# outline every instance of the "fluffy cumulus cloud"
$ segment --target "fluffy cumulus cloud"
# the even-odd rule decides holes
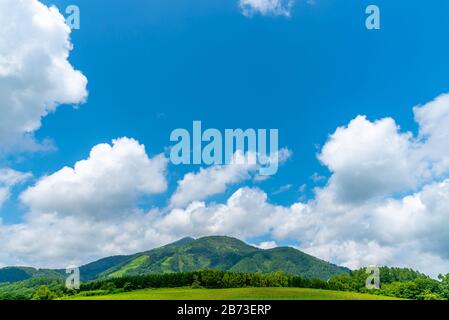
[[[33,140],[33,134],[41,125],[41,119],[49,113],[55,111],[58,105],[65,104],[79,104],[85,101],[87,94],[87,78],[79,71],[75,70],[68,60],[72,45],[70,41],[70,29],[65,23],[64,18],[54,6],[50,8],[35,0],[1,0],[0,5],[0,20],[2,24],[0,31],[0,114],[0,151],[12,149],[33,150],[41,147]]]
[[[418,106],[414,108],[415,119],[419,125],[420,129],[419,134],[419,159],[425,166],[427,175],[433,178],[439,178],[449,171],[449,129],[447,125],[449,122],[449,93],[438,97],[432,101],[422,106]]]
[[[239,4],[243,14],[246,16],[252,16],[255,14],[267,15],[282,16],[287,16],[287,17],[291,15],[291,11],[293,4],[294,0],[240,0]]]
[[[198,236],[223,234],[246,239],[270,232],[275,220],[280,223],[280,219],[288,209],[268,203],[267,196],[262,190],[243,187],[239,189],[223,204],[207,204],[203,202],[193,202],[185,209],[152,209],[146,212],[135,210],[128,213],[125,217],[113,216],[103,219],[87,216],[61,214],[55,211],[46,213],[33,211],[27,214],[23,223],[10,225],[0,224],[0,265],[28,265],[57,268],[72,264],[82,264],[108,255],[129,254],[146,250],[178,239],[186,235]],[[260,245],[265,248],[275,247],[274,242],[267,242]]]
[[[194,236],[223,234],[246,239],[262,234],[267,234],[272,226],[272,219],[277,211],[276,207],[267,202],[267,196],[262,190],[244,187],[239,189],[233,194],[229,198],[224,204],[212,204],[208,205],[203,202],[192,202],[186,209],[173,209],[159,219],[156,225],[157,229],[165,233],[178,235],[187,234]]]
[[[376,196],[382,196],[412,188],[416,185],[415,168],[410,156],[411,148],[410,134],[400,132],[393,119],[389,118],[371,122],[364,117],[360,116],[350,122],[347,127],[338,128],[326,144],[319,155],[319,159],[333,173],[326,191],[334,193],[336,200],[342,202],[357,202],[361,203]]]
[[[170,207],[184,207],[192,202],[204,200],[214,195],[224,193],[231,186],[253,178],[255,181],[259,181],[261,177],[270,177],[268,176],[263,176],[257,173],[264,166],[272,165],[276,161],[276,167],[286,162],[292,155],[291,149],[283,148],[272,155],[267,159],[263,159],[263,165],[260,164],[255,153],[250,153],[244,154],[239,149],[234,155],[229,165],[217,165],[206,168],[202,168],[196,173],[187,173],[182,179],[178,181],[178,187],[171,197],[170,202]]]
[[[449,95],[442,95],[431,102],[414,108],[415,118],[419,126],[419,132],[416,137],[409,133],[401,133],[394,121],[388,118],[372,122],[363,117],[357,117],[346,126],[338,129],[329,139],[319,156],[320,160],[329,168],[332,174],[326,186],[316,189],[316,197],[306,205],[302,221],[289,230],[288,236],[302,233],[307,236],[300,236],[301,247],[310,253],[354,268],[369,264],[390,264],[415,267],[434,275],[440,272],[447,272],[449,265],[448,230],[449,208],[447,202],[449,198],[448,179],[447,181],[449,154],[447,143],[448,132],[446,124],[449,119]]]
[[[77,162],[73,168],[66,167],[48,176],[44,176],[21,194],[20,200],[30,209],[21,223],[8,225],[0,223],[0,264],[20,264],[57,267],[63,265],[85,262],[106,255],[135,252],[163,244],[174,239],[173,235],[161,235],[153,226],[160,213],[156,210],[146,213],[137,206],[139,199],[163,192],[167,189],[166,172],[167,160],[162,154],[149,158],[144,147],[135,140],[127,138],[121,138],[113,141],[112,145],[100,144],[93,147],[88,158]],[[26,177],[11,173],[7,183],[17,183]]]
[[[144,146],[133,139],[123,138],[112,141],[112,145],[106,144],[100,144],[93,147],[88,158],[77,162],[73,167],[66,167],[48,176],[42,178],[33,186],[29,188],[21,194],[21,199],[33,212],[52,213],[67,216],[107,218],[112,215],[121,215],[126,214],[133,209],[135,203],[139,196],[160,193],[166,190],[167,184],[165,177],[165,172],[168,161],[162,154],[150,159],[147,155]]]
[[[10,225],[0,224],[0,265],[28,265],[57,268],[71,264],[82,264],[105,256],[121,254],[129,254],[149,249],[176,240],[184,235],[200,236],[204,235],[223,234],[244,238],[267,232],[270,224],[269,219],[272,207],[267,201],[266,196],[262,191],[244,188],[235,192],[225,204],[210,205],[200,202],[194,202],[185,209],[172,209],[168,211],[161,209],[153,209],[146,212],[139,210],[129,211],[126,217],[113,215],[99,220],[95,217],[96,211],[92,211],[92,215],[63,214],[56,210],[49,212],[42,212],[30,211],[22,223]],[[249,215],[248,211],[258,209],[256,217]]]
[[[253,172],[258,169],[255,159],[249,159],[245,160],[245,156],[241,152],[237,151],[233,159],[232,164],[212,166],[207,168],[201,168],[199,172],[195,173],[188,173],[178,182],[178,186],[170,200],[171,207],[183,207],[194,201],[200,201],[206,199],[211,196],[225,192],[229,186],[246,180],[250,179]]]

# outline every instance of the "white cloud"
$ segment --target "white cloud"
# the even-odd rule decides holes
[[[447,125],[449,122],[449,94],[445,94],[438,97],[432,101],[422,106],[418,106],[414,108],[415,119],[419,125],[419,160],[424,163],[429,175],[437,178],[449,171],[449,129]]]
[[[279,187],[279,188],[272,192],[273,195],[276,195],[284,193],[290,190],[293,186],[292,184],[286,184]]]
[[[360,241],[349,240],[345,241],[331,241],[327,243],[322,243],[306,248],[300,248],[312,255],[319,257],[328,261],[339,261],[340,264],[352,269],[356,269],[362,266],[377,265],[382,265],[386,262],[391,260],[394,256],[393,251],[389,248],[381,246],[375,241]]]
[[[244,188],[240,188],[229,198],[225,204],[215,204],[207,205],[203,202],[193,202],[184,209],[175,209],[171,210],[158,221],[155,225],[157,229],[164,233],[182,235],[190,235],[194,236],[222,234],[239,237],[245,239],[258,235],[268,233],[272,225],[271,218],[275,211],[273,206],[267,203],[267,195],[259,189]]]
[[[71,216],[61,216],[57,214],[50,214],[28,215],[23,223],[11,225],[0,225],[0,265],[24,265],[41,267],[62,268],[72,264],[81,265],[106,256],[124,254],[129,254],[142,251],[174,241],[173,237],[158,233],[152,226],[154,217],[151,212],[147,214],[134,213],[130,214],[124,219],[110,219],[103,221],[95,220],[83,217]]]
[[[317,184],[326,180],[326,177],[318,174],[316,171],[315,174],[314,172],[310,178],[315,184]]]
[[[419,239],[419,247],[425,251],[440,255],[440,257],[449,260],[449,232],[446,231],[449,224],[449,179],[442,182],[426,185],[420,192],[398,199],[390,199],[375,209],[372,222],[373,226],[376,230],[376,237],[383,242],[387,243],[404,242],[410,242]]]
[[[286,162],[292,157],[293,153],[290,149],[286,148],[281,148],[281,149],[267,157],[259,155],[260,158],[258,159],[261,164],[259,167],[259,174],[255,175],[253,180],[257,183],[259,182],[263,182],[273,177],[276,172],[277,174],[278,167]],[[266,172],[271,172],[271,174],[265,175],[261,172],[264,168],[269,170]],[[272,170],[275,169],[275,171]]]
[[[228,165],[212,166],[205,169],[201,168],[199,172],[195,173],[187,173],[182,180],[178,181],[178,186],[170,200],[170,205],[173,207],[182,207],[194,201],[200,201],[206,199],[211,196],[225,192],[230,185],[238,183],[247,180],[251,178],[251,173],[258,169],[258,167],[255,163],[255,161],[245,161],[244,155],[238,151],[234,156],[233,163]]]
[[[160,193],[166,190],[167,184],[165,177],[166,168],[168,161],[162,154],[150,159],[147,155],[144,146],[139,144],[135,139],[122,138],[113,141],[112,146],[108,144],[99,144],[92,148],[88,159],[77,162],[73,168],[66,167],[48,176],[43,177],[33,186],[24,191],[20,197],[23,202],[30,207],[31,212],[52,213],[67,216],[84,216],[105,218],[115,215],[123,215],[134,209],[135,203],[139,196]]]
[[[361,203],[373,197],[388,195],[395,192],[410,190],[416,186],[417,172],[411,157],[412,147],[410,133],[400,133],[398,128],[393,119],[387,118],[373,122],[368,121],[365,117],[359,116],[350,122],[348,126],[339,128],[331,136],[319,155],[321,162],[327,166],[332,173],[326,192],[333,192],[337,201]]]
[[[205,200],[211,196],[223,193],[232,185],[237,184],[252,178],[257,181],[261,181],[260,177],[268,177],[257,174],[256,171],[260,171],[261,165],[257,163],[257,159],[256,154],[247,153],[245,156],[239,149],[234,155],[230,165],[215,165],[205,169],[201,168],[199,172],[195,173],[187,173],[182,180],[178,181],[178,186],[170,200],[170,207],[184,207],[194,201],[200,201]],[[276,161],[279,166],[285,162],[291,157],[292,153],[289,149],[283,148],[271,156],[271,158],[262,160],[265,166]]]
[[[266,242],[262,242],[258,245],[257,246],[258,248],[266,250],[268,249],[272,249],[278,247],[277,243],[274,241],[264,241]]]
[[[93,147],[88,158],[77,162],[73,168],[66,167],[48,176],[43,177],[21,194],[20,198],[30,209],[21,223],[8,225],[0,223],[0,265],[29,265],[43,267],[62,267],[66,265],[84,263],[104,256],[137,252],[175,240],[174,235],[160,234],[153,226],[160,213],[155,209],[145,213],[137,205],[139,197],[164,192],[167,186],[165,174],[168,161],[162,154],[151,158],[147,157],[144,146],[132,139],[122,138],[113,141],[112,145],[100,144]],[[21,181],[25,178],[8,171],[8,175],[0,175],[0,182],[5,181],[11,184]]]
[[[33,133],[41,127],[41,119],[51,112],[55,111],[59,104],[78,104],[84,102],[87,96],[87,79],[82,73],[74,69],[67,59],[72,47],[70,40],[70,28],[66,26],[64,18],[55,7],[48,8],[37,0],[20,1],[16,0],[1,0],[0,5],[0,20],[2,24],[0,31],[0,104],[0,151],[22,149],[32,150],[44,147],[37,144],[33,138]]]
[[[129,254],[150,249],[180,238],[186,235],[197,236],[224,234],[245,239],[269,232],[277,211],[283,209],[268,204],[266,194],[258,189],[241,188],[232,195],[225,204],[215,204],[207,205],[202,202],[194,202],[185,209],[172,209],[168,211],[153,209],[146,213],[136,210],[128,213],[126,217],[114,216],[107,219],[97,219],[91,216],[71,215],[56,213],[45,213],[29,212],[22,223],[10,225],[0,224],[0,265],[27,265],[58,268],[71,264],[82,264],[105,256],[121,254]]]
[[[149,249],[187,235],[198,236],[213,234],[223,234],[232,235],[245,239],[258,234],[269,232],[271,215],[276,212],[276,208],[267,203],[267,195],[259,189],[241,188],[232,195],[225,204],[210,204],[194,201],[184,209],[178,208],[153,209],[146,213],[138,206],[138,196],[166,191],[165,171],[168,160],[160,155],[150,159],[146,154],[144,147],[134,140],[123,138],[114,141],[113,145],[101,144],[94,147],[87,159],[77,162],[73,168],[66,167],[48,176],[43,177],[21,194],[20,199],[29,207],[29,211],[25,216],[23,222],[11,225],[0,224],[0,264],[5,265],[17,264],[44,267],[61,267],[72,263],[76,264],[85,263],[101,257],[117,254],[128,254]],[[211,169],[207,177],[199,180],[217,179],[217,176],[229,182],[223,173],[235,177],[240,175],[233,172],[239,167],[217,167],[218,173]],[[242,177],[252,168],[243,166]]]
[[[403,133],[391,118],[370,122],[364,117],[357,117],[346,127],[339,128],[330,138],[318,157],[331,170],[332,175],[325,187],[316,189],[316,199],[302,206],[302,210],[295,216],[291,211],[289,223],[277,230],[278,236],[297,237],[303,250],[349,267],[358,267],[370,264],[383,264],[415,267],[434,276],[449,271],[449,246],[449,233],[446,227],[449,222],[449,180],[444,179],[449,171],[448,163],[449,155],[446,139],[449,132],[445,124],[449,113],[449,95],[443,95],[429,103],[414,109],[415,117],[419,125],[419,133],[416,137],[409,133]]]
[[[255,14],[267,15],[280,16],[290,16],[294,1],[292,0],[240,0],[240,6],[242,13],[246,16],[252,16]]]
[[[31,173],[24,173],[13,170],[9,168],[1,168],[0,171],[0,209],[4,203],[10,196],[11,188],[18,184],[22,183],[31,177]]]

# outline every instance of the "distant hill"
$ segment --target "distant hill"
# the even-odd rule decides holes
[[[326,280],[335,275],[349,272],[349,269],[337,266],[316,258],[290,247],[282,247],[266,250],[260,249],[249,245],[237,239],[223,236],[213,236],[196,239],[185,238],[165,246],[148,251],[126,256],[115,256],[104,258],[80,267],[82,281],[131,275],[195,271],[205,269],[216,269],[237,272],[254,272],[269,273],[279,271],[308,278],[317,278]],[[66,278],[64,270],[37,269],[22,267],[7,267],[0,270],[0,282],[14,282],[26,280],[32,278]]]
[[[34,278],[44,278],[65,279],[66,275],[64,270],[39,269],[28,267],[8,267],[0,269],[0,283],[9,282],[14,283],[12,282],[17,282]]]

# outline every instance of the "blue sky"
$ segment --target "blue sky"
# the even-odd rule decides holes
[[[346,1],[322,0],[311,6],[301,1],[294,6],[291,18],[258,16],[248,18],[242,15],[236,1],[141,1],[78,1],[81,10],[81,29],[73,31],[72,40],[75,47],[69,60],[89,78],[89,100],[76,111],[70,108],[62,108],[44,119],[44,124],[35,136],[41,138],[52,137],[59,151],[38,156],[41,160],[27,159],[17,167],[39,175],[55,171],[63,165],[69,165],[86,156],[92,145],[122,136],[134,137],[147,146],[149,153],[159,153],[168,145],[170,132],[176,128],[190,128],[193,120],[201,120],[204,126],[215,128],[280,128],[280,144],[294,151],[293,160],[285,165],[275,178],[263,185],[268,192],[286,184],[294,184],[291,192],[274,197],[275,202],[290,203],[298,199],[295,190],[304,183],[311,185],[310,177],[315,171],[323,175],[328,173],[316,159],[316,145],[322,146],[330,133],[359,114],[367,115],[371,120],[391,115],[406,130],[416,130],[411,107],[428,101],[449,88],[449,65],[444,63],[449,51],[449,45],[443,41],[441,31],[449,28],[449,22],[445,17],[449,4],[445,1],[434,1],[434,6],[423,6],[421,1],[402,2],[376,1],[382,10],[382,30],[372,32],[364,27],[366,7],[371,1]],[[44,1],[47,5],[54,4],[63,11],[72,1]]]
[[[242,14],[238,0],[91,1],[75,0],[81,11],[81,29],[72,31],[71,38],[74,48],[69,57],[70,63],[88,79],[88,99],[76,109],[64,105],[42,119],[42,125],[35,133],[36,140],[52,139],[56,150],[43,152],[12,152],[1,160],[2,166],[33,174],[33,178],[13,188],[9,199],[0,210],[4,225],[23,224],[30,208],[19,199],[20,194],[44,176],[53,174],[65,166],[72,167],[77,161],[87,158],[92,147],[120,137],[131,137],[144,145],[150,158],[165,151],[170,144],[169,135],[176,128],[191,128],[193,120],[201,120],[204,127],[221,129],[230,128],[279,128],[280,145],[292,151],[292,156],[281,166],[277,175],[263,182],[246,181],[229,185],[224,192],[214,194],[207,201],[224,202],[241,187],[256,188],[266,193],[270,204],[285,207],[316,198],[315,187],[324,188],[333,173],[316,158],[337,127],[345,126],[359,115],[366,115],[370,122],[390,116],[402,130],[418,134],[419,127],[414,120],[413,106],[425,104],[449,90],[449,44],[447,40],[449,3],[445,0],[421,1],[375,1],[381,10],[381,30],[375,31],[365,29],[365,8],[374,1],[318,0],[313,4],[298,0],[293,2],[290,16],[255,14],[249,17]],[[167,165],[167,191],[141,198],[141,208],[164,208],[180,181],[187,172],[197,172],[200,167]],[[263,232],[244,236],[250,242],[274,241],[278,244],[300,245],[307,241],[290,236],[277,238]],[[46,5],[54,5],[62,11],[75,1],[40,0]],[[394,195],[419,191],[424,182],[410,188],[393,191]],[[321,255],[336,262],[348,262],[335,254]],[[394,260],[394,264],[408,264],[412,259]],[[311,177],[315,174],[328,177],[315,182]],[[304,184],[308,185],[303,194],[298,189]],[[95,257],[96,252],[80,260]]]

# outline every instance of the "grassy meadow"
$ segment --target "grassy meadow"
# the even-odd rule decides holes
[[[79,295],[70,297],[69,299],[82,300],[396,300],[390,297],[348,292],[315,289],[297,288],[246,288],[224,289],[202,289],[180,288],[164,288],[162,289],[146,289],[114,294],[101,295],[95,296],[85,296]]]

